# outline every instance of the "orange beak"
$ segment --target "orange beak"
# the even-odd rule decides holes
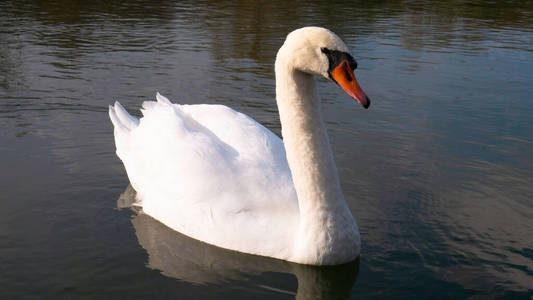
[[[370,99],[366,95],[357,82],[354,74],[352,69],[350,68],[347,60],[343,60],[337,67],[331,71],[331,76],[342,89],[349,95],[362,105],[366,110],[370,105]]]

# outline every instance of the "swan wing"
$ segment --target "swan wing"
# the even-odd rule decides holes
[[[131,183],[137,192],[143,211],[170,227],[187,235],[212,244],[240,251],[271,256],[285,256],[281,253],[286,251],[288,257],[290,249],[279,249],[279,244],[288,245],[292,243],[278,243],[293,236],[291,230],[296,228],[298,213],[297,200],[281,139],[251,118],[222,105],[183,105],[173,104],[158,93],[157,102],[149,101],[143,103],[143,117],[139,120],[132,116],[118,103],[110,107],[110,117],[115,127],[117,154],[123,161]]]

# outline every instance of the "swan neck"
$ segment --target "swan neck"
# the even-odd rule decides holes
[[[285,146],[287,159],[298,199],[299,211],[299,227],[294,247],[295,256],[294,260],[312,264],[335,264],[349,261],[356,258],[360,249],[359,231],[352,215],[348,208],[343,196],[326,129],[322,117],[321,109],[314,80],[312,75],[291,68],[281,62],[276,61],[276,96],[282,127],[282,135]]]
[[[320,104],[316,91],[315,82],[312,75],[296,70],[286,70],[280,73],[276,67],[276,85],[277,101],[282,127],[282,134],[288,160],[296,190],[301,214],[314,211],[317,205],[327,209],[333,209],[338,202],[345,203],[340,186],[336,167],[333,158],[326,129],[323,122]]]

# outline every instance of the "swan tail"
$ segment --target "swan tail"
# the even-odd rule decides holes
[[[119,102],[115,102],[115,104],[109,106],[109,116],[114,126],[114,135],[115,139],[116,151],[117,154],[123,161],[126,156],[130,147],[130,143],[131,141],[130,136],[130,132],[139,126],[139,120],[129,114]]]
[[[115,128],[123,130],[128,131],[128,132],[136,128],[139,124],[139,120],[129,114],[121,104],[117,101],[113,106],[109,105],[109,115],[112,122]]]
[[[156,95],[156,101],[145,101],[142,103],[142,107],[141,111],[144,117],[145,116],[146,116],[152,112],[160,109],[161,108],[165,109],[163,110],[168,110],[169,107],[173,109],[170,111],[176,111],[176,109],[180,106],[177,104],[172,103],[169,99],[157,92]],[[180,111],[178,108],[177,112],[179,115]]]
[[[158,92],[156,94],[156,100],[160,103],[169,104],[167,105],[172,105],[172,104],[169,99],[162,95]]]

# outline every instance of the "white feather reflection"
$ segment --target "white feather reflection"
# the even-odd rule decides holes
[[[259,289],[265,289],[271,292],[295,295],[297,299],[347,299],[357,278],[359,267],[359,258],[355,261],[344,265],[332,267],[319,267],[295,264],[280,260],[240,253],[213,246],[188,237],[170,229],[151,217],[139,211],[131,220],[140,244],[148,253],[148,267],[159,270],[163,275],[196,284],[217,284],[230,282],[237,285],[252,277],[255,287]],[[132,207],[137,192],[129,185],[117,201],[118,208]],[[280,278],[287,278],[287,275],[296,277],[298,283],[296,287],[291,280],[280,282]]]

